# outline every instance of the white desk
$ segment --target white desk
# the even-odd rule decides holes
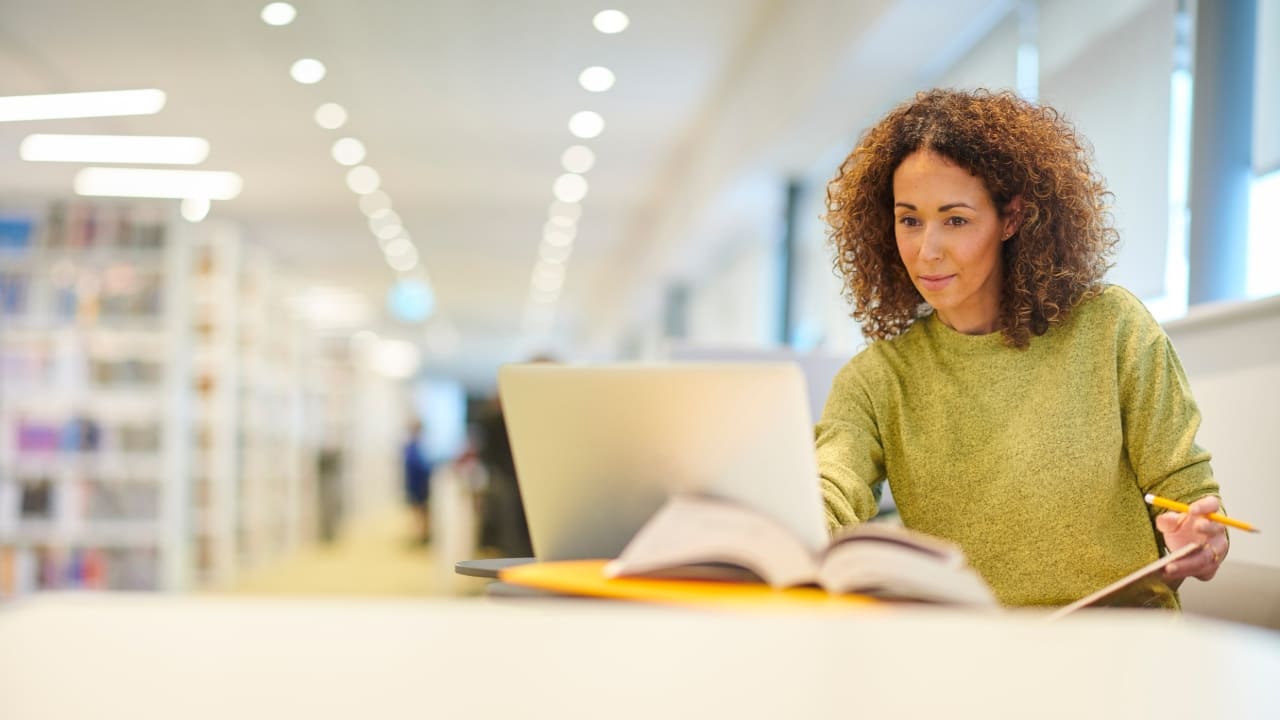
[[[1174,619],[1157,613],[1081,615],[1049,625],[1030,615],[990,616],[929,611],[867,611],[845,616],[721,614],[590,601],[436,601],[227,599],[171,596],[45,596],[0,610],[0,718],[7,720],[89,718],[110,720],[283,718],[371,720],[385,718],[897,718],[901,717],[1118,718],[1280,718],[1280,635],[1230,625]],[[1176,651],[1191,661],[1176,664],[1163,659]]]

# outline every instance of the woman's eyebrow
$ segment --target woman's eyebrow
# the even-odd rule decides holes
[[[964,202],[954,202],[943,205],[938,208],[938,212],[944,212],[959,207],[968,208],[966,209],[974,210],[975,208],[969,204]],[[900,201],[895,203],[895,207],[902,207],[914,211],[918,210],[915,205]]]

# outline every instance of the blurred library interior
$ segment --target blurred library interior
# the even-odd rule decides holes
[[[299,712],[322,718],[371,706],[360,685],[341,682],[387,657],[386,708],[414,704],[418,673],[459,682],[432,702],[462,713],[483,695],[486,713],[517,712],[554,669],[594,679],[583,697],[611,703],[632,690],[620,669],[662,663],[651,694],[614,717],[715,715],[683,678],[700,676],[696,652],[668,656],[673,626],[692,644],[716,648],[741,686],[843,687],[813,652],[782,666],[733,649],[757,633],[788,647],[818,637],[782,620],[631,614],[623,626],[601,607],[545,608],[546,625],[481,612],[485,582],[455,573],[456,561],[532,555],[495,386],[500,365],[537,359],[576,364],[787,358],[834,369],[866,345],[845,297],[823,219],[827,185],[864,130],[895,105],[930,87],[1007,89],[1060,110],[1087,138],[1110,193],[1121,242],[1107,279],[1140,297],[1174,342],[1204,417],[1200,433],[1230,506],[1266,528],[1280,525],[1280,448],[1280,0],[370,0],[224,0],[0,0],[0,717],[194,717]],[[963,649],[1009,649],[991,662],[1016,697],[1033,703],[1016,650],[1090,646],[1098,697],[1118,697],[1158,669],[1149,657],[1095,649],[1136,629],[1099,622],[1056,631],[942,619],[936,627]],[[1186,609],[1280,630],[1280,547],[1273,532],[1235,545],[1218,581],[1184,586]],[[1256,718],[1260,705],[1230,705],[1278,662],[1276,640],[1191,629],[1179,641],[1206,660],[1256,654],[1199,677],[1221,712]],[[821,637],[884,641],[890,690],[917,673],[947,679],[968,654],[893,655],[893,632],[926,633],[897,616],[877,626],[823,626]],[[818,700],[756,703],[725,685],[722,695],[743,717],[823,711]],[[886,692],[883,697],[983,708],[982,684],[946,686],[936,693]],[[235,605],[266,594],[423,605]],[[636,650],[625,658],[577,653],[603,637],[626,638]],[[274,676],[276,655],[243,653],[253,643],[292,648],[293,675]],[[231,673],[216,694],[194,684],[198,668]],[[54,692],[74,655],[82,693]],[[1096,716],[1080,694],[1052,717]],[[278,693],[327,679],[325,692],[287,698]],[[656,710],[663,695],[694,700],[672,715]],[[144,667],[158,690],[143,692],[128,673]],[[281,681],[276,693],[255,690],[251,673]],[[179,712],[173,700],[189,690],[205,699]],[[1081,672],[1046,660],[1049,677]],[[323,644],[298,617],[327,628]],[[75,603],[116,599],[105,611]],[[1210,708],[1194,696],[1181,709]]]
[[[864,344],[836,277],[822,219],[827,184],[863,129],[895,104],[930,86],[1009,89],[1060,109],[1088,138],[1112,193],[1121,246],[1108,280],[1131,289],[1169,329],[1206,415],[1203,436],[1240,507],[1277,517],[1274,435],[1280,424],[1280,305],[1280,1],[1142,0],[632,0],[624,2],[297,1],[7,0],[0,2],[0,604],[49,591],[102,590],[226,593],[472,595],[478,588],[452,572],[455,560],[523,553],[492,420],[498,366],[540,356],[571,363],[660,362],[701,349],[850,357]],[[430,511],[421,523],[405,506],[405,453],[418,453],[429,468]],[[1235,548],[1232,558],[1275,567],[1280,548],[1263,543]]]

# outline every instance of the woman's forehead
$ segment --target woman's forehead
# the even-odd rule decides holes
[[[954,161],[933,151],[921,150],[908,155],[898,166],[893,175],[893,188],[895,197],[906,194],[933,195],[940,192],[963,195],[972,199],[977,196],[985,198],[989,195],[982,180]]]

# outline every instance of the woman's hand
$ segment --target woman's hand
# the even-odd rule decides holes
[[[1170,582],[1192,577],[1204,581],[1211,580],[1229,551],[1229,542],[1225,526],[1204,516],[1220,510],[1219,498],[1209,495],[1190,504],[1188,513],[1167,511],[1156,517],[1156,527],[1162,533],[1167,549],[1174,551],[1188,544],[1202,544],[1202,549],[1164,567],[1164,579]]]

